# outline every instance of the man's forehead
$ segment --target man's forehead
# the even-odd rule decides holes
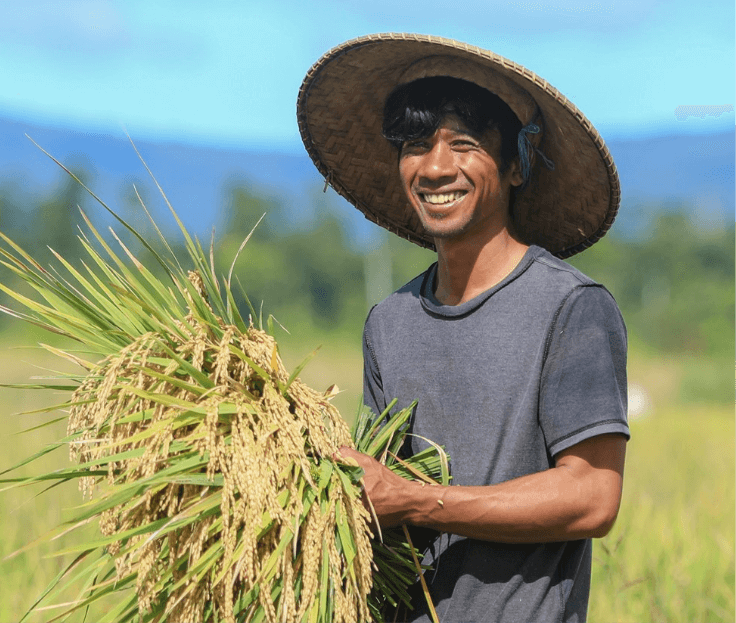
[[[459,135],[467,135],[475,138],[479,140],[486,140],[500,138],[500,133],[494,124],[489,125],[480,132],[472,129],[465,124],[461,118],[453,114],[449,114],[444,116],[436,130],[444,129]]]
[[[446,129],[456,133],[471,134],[475,135],[477,132],[472,131],[457,115],[449,114],[444,116],[438,126],[438,129]]]

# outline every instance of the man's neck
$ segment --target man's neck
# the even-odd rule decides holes
[[[474,298],[499,283],[509,275],[523,258],[529,246],[516,239],[506,228],[489,240],[474,242],[470,240],[460,241],[435,239],[438,256],[438,267],[435,288],[435,297],[444,305],[458,305]]]

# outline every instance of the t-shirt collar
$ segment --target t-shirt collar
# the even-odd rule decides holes
[[[433,292],[438,266],[437,262],[431,265],[425,273],[420,290],[420,300],[424,309],[433,314],[446,317],[459,317],[472,312],[479,307],[495,293],[514,280],[525,271],[539,254],[543,252],[542,247],[531,245],[515,268],[501,281],[489,289],[470,300],[458,305],[445,305],[439,302]]]

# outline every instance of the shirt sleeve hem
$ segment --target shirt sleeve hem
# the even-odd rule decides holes
[[[588,427],[565,436],[552,443],[549,448],[550,453],[553,457],[560,452],[569,448],[587,439],[604,434],[623,434],[628,440],[630,437],[630,430],[626,423],[619,420],[604,422]]]

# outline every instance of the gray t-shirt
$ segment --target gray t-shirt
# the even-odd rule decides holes
[[[615,301],[606,289],[540,247],[532,246],[512,273],[500,283],[470,301],[454,306],[442,305],[433,295],[437,264],[374,307],[368,315],[364,335],[364,403],[380,414],[394,397],[400,409],[418,399],[411,432],[443,445],[451,458],[452,485],[491,485],[552,468],[555,454],[593,436],[608,433],[629,434],[626,417],[626,329]],[[586,617],[591,569],[591,540],[538,544],[510,545],[434,533],[424,557],[435,569],[425,574],[440,620],[444,623],[540,623],[584,621]],[[421,596],[408,620],[429,622]],[[419,437],[410,437],[410,453],[427,447]]]

